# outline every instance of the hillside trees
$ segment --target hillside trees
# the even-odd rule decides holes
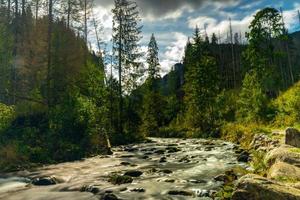
[[[267,98],[263,89],[261,81],[255,69],[254,71],[249,71],[246,75],[243,81],[242,87],[240,92],[237,104],[238,104],[237,116],[238,120],[245,122],[258,122],[262,121],[266,118]]]
[[[200,129],[200,133],[207,133],[211,132],[213,128],[215,123],[213,107],[217,95],[219,91],[218,84],[218,77],[216,61],[214,57],[210,56],[209,50],[207,48],[199,34],[199,30],[196,28],[193,40],[194,40],[194,44],[188,44],[186,51],[185,62],[186,69],[185,74],[185,83],[184,87],[185,95],[184,100],[186,108],[185,118],[187,126],[196,129]]]

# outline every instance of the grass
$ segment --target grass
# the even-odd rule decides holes
[[[300,155],[300,148],[292,148],[290,149],[289,150],[289,151],[295,153],[299,153]]]
[[[280,176],[275,178],[277,179],[276,180],[283,183],[297,183],[300,181],[298,179],[290,177]]]
[[[265,125],[253,123],[251,124],[233,123],[229,123],[224,125],[221,129],[221,138],[228,141],[239,144],[244,148],[246,149],[250,149],[250,145],[255,135],[263,133],[263,134],[270,135],[271,133],[271,129]]]

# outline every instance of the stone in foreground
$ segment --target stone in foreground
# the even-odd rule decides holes
[[[33,185],[40,186],[45,186],[54,185],[58,183],[58,181],[53,177],[43,177],[39,178],[35,178],[32,182]]]
[[[173,195],[188,196],[193,196],[193,193],[189,191],[179,190],[171,190],[173,191],[169,191],[168,193],[169,195]]]
[[[247,174],[249,175],[244,176],[238,181],[236,190],[233,194],[232,200],[299,200],[300,198],[300,190],[299,190],[295,188],[286,186],[276,182],[257,175],[251,174]]]
[[[268,178],[274,179],[278,180],[283,179],[294,181],[300,181],[300,168],[294,165],[289,164],[284,162],[277,162],[270,168],[268,174]]]
[[[296,130],[298,129],[293,128],[289,128],[285,130],[286,134],[285,143],[288,145],[294,146],[295,147],[300,148],[300,131]]]
[[[136,170],[132,170],[125,172],[125,174],[123,175],[133,177],[138,177],[142,175],[143,173],[143,172]]]

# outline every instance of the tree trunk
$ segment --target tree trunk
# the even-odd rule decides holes
[[[36,0],[35,11],[35,20],[37,23],[38,18],[39,6],[39,0]]]
[[[26,1],[24,0],[22,0],[22,16],[24,16],[26,12],[25,10],[26,10],[25,6],[26,8]]]
[[[47,72],[47,101],[48,107],[51,107],[51,76],[52,54],[51,56],[52,50],[52,25],[53,15],[52,11],[53,7],[53,1],[51,0],[49,0],[48,16],[48,55]]]
[[[119,67],[118,65],[119,71],[119,133],[122,134],[123,132],[123,119],[122,121],[123,113],[123,106],[122,89],[122,33],[123,29],[122,20],[122,13],[120,13],[119,17],[120,17],[119,34],[119,51],[118,55],[119,59]]]
[[[87,35],[88,35],[87,31],[88,33],[87,28],[87,0],[84,0],[84,31],[85,41],[86,45],[88,42]]]
[[[8,17],[8,19],[10,19],[11,5],[11,1],[9,0],[7,2],[8,15],[7,13]]]
[[[68,0],[68,4],[67,15],[67,27],[70,28],[70,22],[71,8],[71,0]]]

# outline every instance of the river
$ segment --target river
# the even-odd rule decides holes
[[[202,196],[206,193],[212,192],[218,189],[222,183],[215,181],[214,177],[234,167],[239,166],[246,168],[246,165],[237,161],[237,156],[234,151],[236,145],[222,141],[216,140],[192,139],[169,139],[151,138],[152,142],[133,145],[122,146],[113,148],[114,154],[110,156],[98,156],[77,161],[46,166],[30,171],[23,171],[7,174],[0,179],[0,199],[7,200],[86,200],[99,199],[102,194],[112,193],[121,199],[154,199],[210,199]],[[117,174],[121,175],[131,170],[136,170],[142,174],[141,176],[132,178],[134,182],[120,185],[114,185],[108,181],[111,174]],[[37,177],[50,177],[52,176],[59,180],[57,184],[48,186],[37,186],[30,183],[30,181]],[[194,194],[186,196],[170,194],[170,191],[186,191]]]

